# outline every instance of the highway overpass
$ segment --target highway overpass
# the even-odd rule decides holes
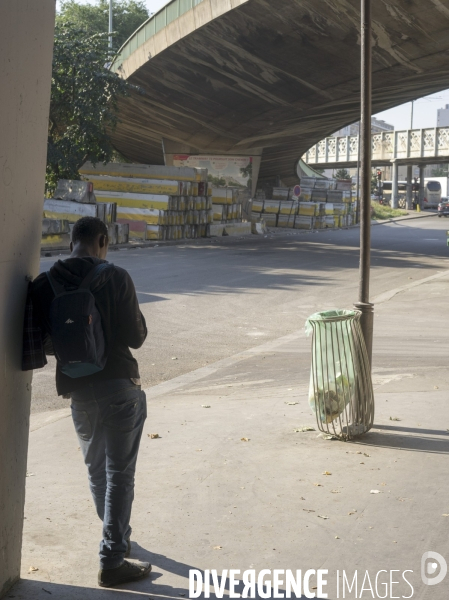
[[[399,165],[415,165],[424,166],[430,164],[449,163],[449,127],[389,131],[372,134],[372,166],[390,166],[393,161]],[[303,161],[313,168],[331,169],[357,167],[359,160],[359,135],[348,136],[328,137],[311,147],[302,157]]]
[[[113,135],[114,146],[126,157],[137,162],[161,164],[166,160],[170,165],[174,154],[193,153],[248,155],[261,158],[260,177],[280,176],[288,185],[296,180],[296,162],[306,151],[324,137],[358,119],[360,86],[360,0],[177,0],[173,0],[141,26],[122,48],[111,67],[132,83],[141,87],[144,94],[135,92],[121,101],[121,121]],[[373,113],[449,87],[449,5],[441,0],[384,0],[373,3]]]

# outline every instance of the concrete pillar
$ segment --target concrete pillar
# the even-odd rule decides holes
[[[412,190],[413,184],[413,166],[408,164],[407,169],[407,187],[406,206],[407,210],[412,210],[413,206],[413,194]]]
[[[399,193],[398,192],[398,183],[399,179],[398,174],[398,164],[396,160],[394,160],[392,166],[392,183],[391,204],[392,208],[398,208]]]
[[[420,165],[419,170],[419,204],[421,209],[423,208],[424,204],[424,178],[425,164],[424,166]]]
[[[0,5],[0,82],[1,88],[0,135],[0,204],[1,208],[0,263],[0,446],[0,598],[4,595],[19,577],[20,567],[31,388],[31,373],[21,372],[22,333],[27,277],[38,274],[45,173],[55,4],[54,0],[1,0]]]

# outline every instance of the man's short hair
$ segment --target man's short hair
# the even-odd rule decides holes
[[[79,242],[88,244],[93,242],[99,234],[104,235],[108,241],[108,230],[106,224],[97,217],[83,217],[76,222],[72,231],[72,242],[74,243]]]

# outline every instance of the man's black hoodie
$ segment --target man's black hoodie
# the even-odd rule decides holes
[[[119,267],[112,266],[95,277],[91,287],[101,318],[108,356],[105,367],[101,372],[86,377],[74,378],[64,375],[57,367],[56,372],[56,387],[59,395],[67,394],[95,382],[114,379],[130,378],[139,379],[138,365],[128,348],[136,349],[141,347],[147,336],[147,330],[145,320],[140,310],[133,283],[127,271]],[[52,277],[68,291],[76,289],[94,266],[107,262],[93,257],[69,258],[63,261],[59,260],[50,270]],[[42,329],[44,336],[45,349],[48,354],[53,354],[50,336],[50,306],[55,294],[44,272],[36,278],[32,285],[32,297],[33,307]]]

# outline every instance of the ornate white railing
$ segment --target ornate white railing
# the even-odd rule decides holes
[[[383,161],[430,158],[449,157],[449,127],[418,129],[376,133],[372,135],[372,161]],[[330,137],[323,139],[310,149],[302,158],[308,165],[313,165],[357,162],[359,158],[359,135],[354,136]]]

